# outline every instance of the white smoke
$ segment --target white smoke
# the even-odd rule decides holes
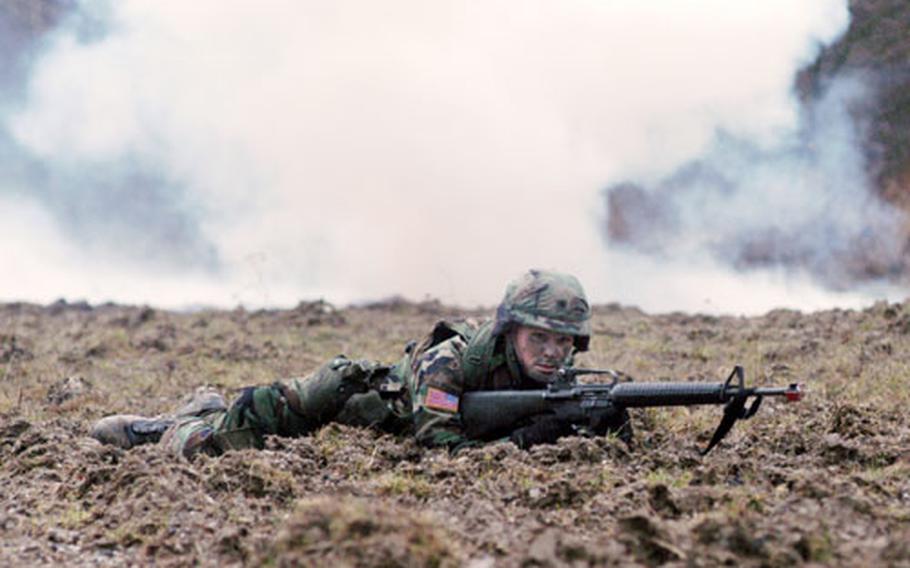
[[[852,112],[870,97],[866,83],[858,76],[844,76],[830,83],[821,98],[806,105],[798,128],[765,149],[722,132],[704,153],[649,189],[625,183],[608,190],[611,238],[654,256],[694,258],[709,254],[719,261],[745,268],[760,266],[795,267],[830,287],[843,290],[855,288],[858,282],[894,277],[902,271],[903,239],[907,218],[903,212],[886,204],[869,189],[859,121]]]
[[[314,296],[344,302],[400,293],[416,299],[429,295],[460,304],[495,304],[506,281],[532,265],[578,273],[595,301],[635,302],[648,309],[762,310],[778,305],[853,303],[869,297],[832,295],[768,275],[744,277],[704,266],[693,272],[603,250],[600,189],[625,176],[657,179],[708,146],[718,126],[766,144],[794,125],[797,107],[789,92],[794,72],[846,26],[845,1],[681,2],[494,0],[485,2],[355,1],[124,0],[80,3],[81,10],[107,15],[107,33],[87,40],[71,27],[62,27],[34,66],[24,101],[1,117],[14,146],[49,173],[53,183],[26,175],[16,189],[0,189],[29,203],[0,209],[0,225],[7,226],[23,206],[44,221],[20,227],[0,252],[0,264],[16,267],[17,279],[2,279],[0,297],[48,301],[58,296],[175,305],[200,303],[285,305]],[[706,306],[705,282],[720,290]]]

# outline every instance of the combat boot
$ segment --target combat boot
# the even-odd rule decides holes
[[[158,442],[166,430],[176,423],[177,419],[203,416],[212,412],[226,410],[227,406],[223,397],[213,390],[203,387],[196,390],[174,414],[149,418],[133,415],[114,415],[102,419],[95,424],[90,435],[102,443],[113,445],[126,449],[139,445]]]
[[[152,443],[157,443],[166,430],[174,424],[174,420],[167,418],[149,418],[133,415],[112,415],[99,420],[93,427],[90,435],[103,444],[115,445],[124,449],[129,449],[135,446]]]

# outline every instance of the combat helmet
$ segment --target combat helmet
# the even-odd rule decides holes
[[[591,330],[590,322],[591,310],[584,291],[579,281],[572,275],[550,271],[533,269],[509,283],[504,296],[496,311],[493,335],[498,336],[505,333],[514,325],[526,325],[575,336],[575,348],[579,351],[586,351],[589,345]]]

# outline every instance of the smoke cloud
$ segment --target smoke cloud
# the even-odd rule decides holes
[[[198,304],[289,305],[304,297],[346,302],[399,294],[418,299],[426,295],[461,304],[494,304],[509,279],[531,266],[550,267],[578,274],[596,302],[619,301],[654,310],[758,311],[781,305],[808,308],[869,301],[870,291],[825,292],[806,277],[769,270],[738,275],[713,255],[658,260],[604,245],[602,188],[624,179],[658,181],[713,145],[718,127],[767,151],[798,122],[797,107],[789,92],[794,72],[848,23],[844,0],[747,2],[559,2],[500,0],[485,2],[326,2],[210,0],[78,2],[52,33],[19,50],[23,72],[11,79],[0,115],[0,232],[5,239],[0,262],[14,276],[0,283],[0,298],[48,301],[60,296],[175,306]],[[700,222],[682,191],[675,205],[678,225],[696,250],[712,245],[691,232]],[[717,189],[708,208],[728,211],[731,197]]]
[[[630,183],[614,186],[607,192],[609,238],[652,256],[688,258],[707,255],[737,268],[776,267],[800,270],[833,289],[847,290],[867,281],[899,279],[905,271],[904,251],[907,215],[882,201],[868,189],[867,169],[861,147],[858,121],[850,111],[871,96],[862,77],[843,77],[829,85],[821,99],[808,104],[798,128],[766,149],[720,131],[704,153],[695,161],[686,164],[649,189]]]

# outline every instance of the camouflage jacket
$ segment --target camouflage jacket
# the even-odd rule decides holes
[[[503,337],[492,337],[493,320],[479,325],[471,321],[455,323],[443,321],[438,323],[429,337],[399,364],[398,372],[404,374],[405,383],[409,386],[415,432],[418,442],[428,446],[445,446],[453,452],[482,442],[466,438],[458,409],[460,397],[469,391],[540,389],[540,385],[522,375],[517,358]]]
[[[443,446],[453,451],[482,442],[466,438],[458,411],[461,394],[472,391],[538,389],[540,385],[522,375],[517,358],[503,337],[493,337],[493,320],[484,323],[440,321],[422,343],[408,350],[400,362],[391,367],[368,361],[353,361],[339,355],[305,378],[245,388],[229,409],[203,417],[184,420],[174,432],[175,449],[186,455],[208,444],[213,446],[211,453],[251,447],[262,448],[265,435],[301,436],[331,421],[358,426],[369,426],[396,433],[413,429],[419,443],[428,446]],[[395,386],[400,395],[383,397],[377,389],[379,384]]]
[[[398,376],[388,376],[392,368],[372,361],[362,360],[354,361],[339,355],[306,377],[276,382],[270,385],[244,387],[229,408],[208,414],[204,417],[192,416],[178,422],[175,433],[168,437],[175,452],[187,455],[200,448],[207,453],[216,454],[229,449],[263,448],[266,435],[293,437],[307,434],[330,422],[337,422],[353,426],[372,427],[395,433],[402,432],[410,427],[410,402],[406,396],[384,398],[379,391],[379,385],[399,382]]]

